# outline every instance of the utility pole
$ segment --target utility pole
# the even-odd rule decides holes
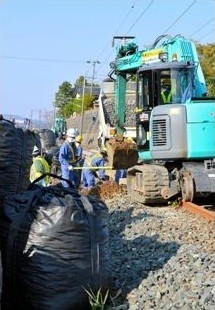
[[[92,98],[93,91],[93,87],[95,75],[95,68],[96,64],[100,64],[100,61],[96,60],[91,61],[89,60],[88,59],[87,63],[92,64],[93,68],[92,74],[91,87],[90,94]]]
[[[82,98],[81,113],[81,128],[80,133],[82,136],[83,132],[83,128],[84,112],[84,102],[85,92],[86,82],[86,78],[84,75],[84,81],[82,91]]]
[[[32,129],[33,120],[34,112],[38,113],[38,120],[39,122],[38,127],[40,131],[42,128],[42,112],[43,112],[41,108],[39,109],[31,109],[30,113],[31,127]]]

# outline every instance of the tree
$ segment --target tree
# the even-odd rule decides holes
[[[92,107],[92,99],[90,95],[91,94],[85,94],[85,95],[82,102],[82,98],[73,98],[72,100],[62,107],[59,114],[64,116],[65,118],[69,118],[73,113],[74,112],[78,113],[78,114],[82,112],[82,103],[83,105],[83,109],[84,111]]]
[[[200,62],[205,78],[208,91],[208,96],[215,96],[215,90],[214,86],[215,80],[215,44],[207,44],[205,45],[197,44],[197,49],[200,61]]]
[[[74,86],[83,86],[84,84],[84,78],[85,80],[85,85],[90,85],[90,82],[87,81],[86,77],[85,77],[81,75],[82,76],[79,76],[77,80],[76,80],[74,84],[76,85]]]
[[[53,104],[54,106],[59,108],[59,110],[62,110],[65,105],[72,99],[73,91],[72,85],[69,82],[65,81],[59,87],[58,91],[55,95],[55,99]]]
[[[80,86],[84,85],[84,76],[79,76],[79,77],[75,82],[75,86]]]

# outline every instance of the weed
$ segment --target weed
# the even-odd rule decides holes
[[[89,290],[85,289],[84,289],[88,295],[89,297],[89,301],[92,310],[104,310],[105,308],[105,307],[109,293],[109,290],[107,290],[105,295],[103,298],[103,295],[101,291],[101,287],[96,293],[93,292],[91,288]]]

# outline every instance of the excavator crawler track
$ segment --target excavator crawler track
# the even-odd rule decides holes
[[[153,204],[161,204],[167,201],[162,197],[161,193],[162,189],[169,186],[169,177],[168,172],[166,168],[162,166],[150,164],[145,164],[141,166],[136,165],[128,170],[127,181],[127,189],[128,193],[132,196],[134,200],[148,205]]]

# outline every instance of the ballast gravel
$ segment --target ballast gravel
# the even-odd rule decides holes
[[[109,310],[178,310],[215,310],[215,222],[209,222],[205,219],[183,211],[172,206],[158,206],[150,207],[133,201],[131,197],[126,194],[121,194],[105,200],[109,210],[109,216],[108,223],[109,227],[111,259],[110,259],[112,283],[110,293],[110,303]]]

